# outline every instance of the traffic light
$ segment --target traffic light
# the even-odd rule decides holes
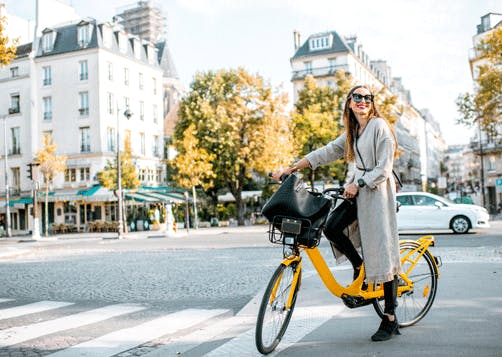
[[[28,173],[28,178],[31,180],[33,180],[33,164],[31,163],[26,166],[28,166],[27,175]]]

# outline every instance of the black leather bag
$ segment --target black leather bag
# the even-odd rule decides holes
[[[271,223],[276,215],[287,216],[314,221],[321,217],[326,215],[330,209],[331,201],[319,193],[311,192],[306,189],[303,181],[293,174],[287,177],[282,183],[279,188],[264,206],[261,212]]]
[[[281,231],[283,219],[296,219],[301,220],[301,231],[298,236],[298,239],[301,244],[311,247],[318,244],[321,236],[321,227],[331,207],[331,200],[318,193],[308,191],[305,187],[304,183],[296,175],[292,174],[284,180],[279,188],[264,206],[261,212],[277,230]]]

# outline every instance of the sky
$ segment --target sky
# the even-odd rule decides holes
[[[312,34],[327,31],[335,31],[342,36],[356,35],[371,60],[386,60],[392,71],[392,76],[401,78],[405,88],[410,91],[413,105],[418,109],[427,108],[440,124],[443,136],[448,144],[464,144],[469,142],[471,130],[463,126],[455,125],[455,119],[459,117],[456,109],[455,100],[459,94],[472,91],[473,85],[468,60],[473,38],[481,17],[489,12],[502,13],[502,2],[498,0],[344,0],[157,0],[167,19],[167,41],[181,81],[187,90],[196,72],[242,67],[251,72],[262,76],[275,87],[289,94],[292,102],[292,92],[290,59],[294,53],[293,31],[300,31],[302,43]],[[137,2],[129,0],[60,0],[73,6],[80,15],[92,17],[102,21],[108,21],[124,7]],[[3,0],[7,5],[8,12],[24,18],[34,18],[35,0]]]

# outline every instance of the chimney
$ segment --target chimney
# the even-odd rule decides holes
[[[301,36],[299,31],[295,30],[293,33],[294,37],[294,46],[295,52],[301,45],[300,40],[301,42]]]

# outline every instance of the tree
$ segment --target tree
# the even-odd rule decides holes
[[[48,207],[49,187],[53,182],[54,177],[60,173],[64,172],[66,168],[66,156],[60,155],[56,155],[56,144],[54,144],[50,135],[44,135],[43,140],[43,148],[36,153],[36,157],[35,159],[39,165],[39,169],[43,177],[45,185],[45,236],[48,236],[48,228],[49,224],[48,220],[49,216],[48,211]]]
[[[306,76],[303,90],[298,91],[298,100],[291,115],[292,119],[292,130],[295,144],[295,148],[301,157],[325,145],[341,134],[343,130],[341,120],[345,96],[353,85],[353,81],[350,75],[346,75],[343,71],[337,71],[335,75],[336,87],[332,88],[327,86],[318,86],[314,78],[310,75]],[[319,179],[329,180],[333,177],[337,177],[341,182],[345,176],[345,167],[343,159],[316,169],[317,174]],[[311,186],[313,187],[315,178],[314,171],[309,169],[308,175]]]
[[[227,188],[236,200],[238,221],[240,225],[244,224],[244,203],[242,199],[243,185],[255,174],[264,175],[276,168],[290,163],[293,157],[291,138],[288,125],[288,119],[284,112],[287,96],[282,93],[277,93],[258,75],[251,75],[241,68],[229,70],[210,71],[196,75],[185,98],[180,102],[179,119],[176,125],[173,143],[179,154],[172,163],[178,173],[179,184],[191,184],[182,178],[190,175],[192,182],[198,182],[206,189],[206,193],[214,197],[220,189]]]
[[[475,61],[482,64],[473,69],[478,74],[475,80],[475,86],[474,93],[464,93],[459,95],[456,100],[457,110],[461,116],[457,119],[457,123],[471,126],[478,123],[482,130],[493,136],[497,136],[502,119],[502,43],[502,27],[499,26],[489,34],[476,46],[476,50],[479,55]]]
[[[132,157],[132,153],[130,136],[126,136],[124,140],[124,151],[122,151],[120,155],[121,171],[121,183],[122,189],[136,190],[140,185],[140,183]],[[122,192],[117,192],[118,188],[117,171],[117,157],[115,156],[114,160],[108,160],[107,163],[102,171],[97,173],[97,178],[102,186],[114,192],[115,195],[118,199],[118,194],[122,194]],[[126,222],[125,216],[126,210],[122,209],[123,214],[122,221]],[[127,224],[125,224],[124,231],[127,232]],[[121,206],[125,207],[124,199]]]
[[[4,28],[6,22],[5,17],[0,17],[0,65],[6,65],[10,63],[15,57],[16,47],[18,40],[14,40],[11,44],[9,44],[10,40],[6,34],[4,34],[5,26]]]

